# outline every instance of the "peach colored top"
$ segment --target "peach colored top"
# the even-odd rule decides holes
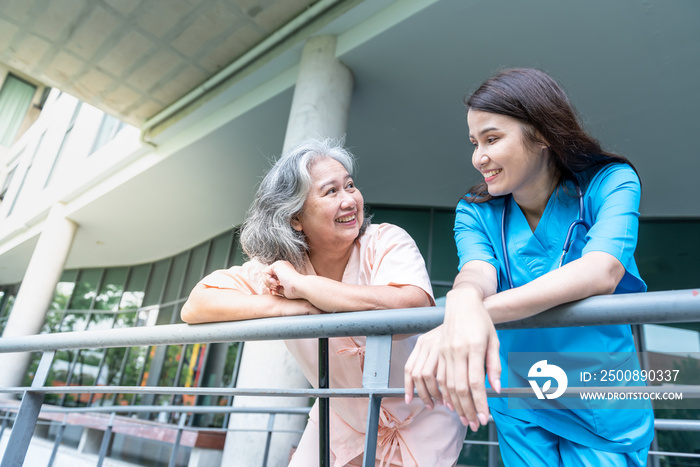
[[[426,466],[452,466],[458,457],[466,432],[455,413],[440,405],[429,411],[417,397],[407,406],[402,398],[389,397],[382,400],[378,435],[377,458],[382,463],[409,467]],[[390,224],[371,225],[362,237],[357,240],[345,270],[342,282],[359,285],[388,285],[392,286],[413,285],[423,289],[432,299],[432,289],[423,259],[413,239],[401,228]],[[336,467],[343,466],[363,452],[368,404],[367,398],[331,398],[331,449],[336,457]],[[362,386],[362,377],[366,337],[340,337],[329,339],[330,388],[358,388]],[[265,266],[258,261],[252,260],[242,265],[214,272],[200,282],[206,286],[232,289],[251,294],[264,294],[270,292],[262,283],[261,271]],[[289,351],[293,354],[309,382],[317,388],[318,339],[297,339],[285,341]],[[393,338],[390,387],[403,387],[403,367],[415,344],[417,336]],[[317,421],[317,403],[311,411],[311,418]],[[305,274],[316,274],[308,262]]]

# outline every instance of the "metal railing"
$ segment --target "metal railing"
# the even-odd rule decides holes
[[[274,318],[213,324],[189,325],[182,324],[38,335],[0,339],[0,353],[40,351],[43,355],[31,387],[0,388],[0,393],[23,393],[22,399],[1,467],[21,465],[25,455],[46,394],[81,393],[112,393],[133,394],[137,393],[289,397],[318,397],[325,401],[332,397],[368,397],[369,403],[363,466],[374,466],[380,405],[382,397],[399,397],[403,395],[403,388],[388,388],[392,335],[422,333],[442,323],[444,308],[433,307]],[[182,344],[354,336],[367,336],[364,373],[362,388],[324,389],[271,389],[104,386],[45,387],[44,383],[55,352],[60,350]],[[697,290],[684,290],[594,297],[558,307],[527,319],[498,325],[498,329],[581,326],[591,325],[700,322],[700,296]],[[657,420],[655,428],[700,431],[700,420]],[[188,413],[224,410],[235,412],[235,407],[170,407],[170,409]],[[92,407],[72,410],[117,413],[119,408],[113,407]],[[518,389],[503,389],[501,396],[517,395]],[[683,388],[691,394],[700,394],[699,387]],[[653,455],[688,454],[653,451]],[[488,397],[500,397],[489,389]],[[130,406],[124,410],[133,412],[136,407]],[[144,409],[162,411],[162,407]]]

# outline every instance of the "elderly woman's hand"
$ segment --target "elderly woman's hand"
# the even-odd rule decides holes
[[[296,271],[292,264],[287,261],[277,261],[272,264],[263,270],[263,279],[264,283],[269,289],[272,294],[284,297],[288,299],[300,299],[306,297],[300,296],[296,283],[305,276]]]

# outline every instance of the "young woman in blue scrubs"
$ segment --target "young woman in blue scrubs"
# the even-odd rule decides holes
[[[507,386],[509,352],[594,352],[611,355],[630,355],[625,368],[638,368],[630,325],[495,331],[494,324],[525,318],[566,302],[604,294],[642,292],[647,289],[639,274],[633,256],[636,245],[641,188],[637,173],[627,159],[605,151],[582,127],[565,93],[549,75],[535,69],[511,69],[500,73],[483,83],[466,102],[470,141],[474,144],[472,163],[485,180],[471,189],[458,204],[454,231],[461,268],[447,297],[444,324],[421,337],[405,367],[406,399],[411,400],[415,390],[428,407],[440,402],[457,411],[463,422],[474,430],[488,422],[489,411],[497,424],[501,454],[507,466],[533,465],[538,466],[619,466],[644,465],[653,435],[653,414],[649,408],[609,410],[591,408],[544,410],[526,409],[510,410],[506,398],[486,398],[485,369],[491,388],[500,393],[502,371]]]

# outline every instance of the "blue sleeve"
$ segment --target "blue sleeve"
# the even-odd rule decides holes
[[[489,234],[488,227],[489,221],[493,216],[485,206],[461,200],[456,209],[456,214],[454,232],[456,245],[459,258],[459,271],[468,262],[474,260],[479,260],[487,262],[499,270],[500,266],[495,254],[493,238]]]
[[[638,176],[630,166],[623,164],[612,164],[605,167],[592,178],[585,195],[585,209],[589,214],[591,227],[586,236],[586,244],[582,251],[582,255],[595,250],[607,253],[619,260],[625,268],[626,273],[615,292],[640,292],[646,290],[646,286],[640,276],[634,258],[637,242],[639,222],[639,207],[641,195],[641,186]]]

